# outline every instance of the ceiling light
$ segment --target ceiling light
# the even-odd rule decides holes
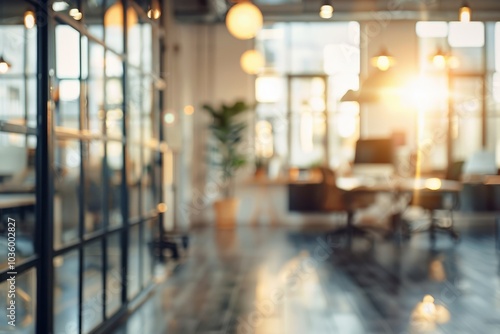
[[[69,11],[69,15],[75,19],[76,20],[81,20],[83,15],[79,10],[80,9],[74,8]]]
[[[55,1],[52,5],[52,9],[56,12],[58,12],[65,11],[69,6],[69,4],[67,2],[63,1]]]
[[[160,18],[161,14],[161,7],[158,0],[151,0],[151,4],[147,13],[147,15],[150,19],[154,19],[155,20]]]
[[[381,51],[378,55],[374,56],[371,60],[372,66],[376,67],[380,70],[382,71],[386,71],[395,64],[395,62],[394,57],[390,56],[389,54],[385,48],[381,50]]]
[[[104,18],[104,27],[118,27],[123,28],[123,5],[121,1],[118,1],[106,10]],[[129,28],[137,24],[138,20],[137,15],[135,11],[132,7],[127,7],[127,27]]]
[[[255,50],[249,50],[244,52],[240,59],[240,63],[243,70],[247,73],[253,75],[258,74],[263,68],[265,64],[265,60],[262,54]]]
[[[462,22],[470,22],[471,20],[471,8],[465,1],[459,11],[459,21]]]
[[[440,48],[438,48],[435,54],[434,54],[429,57],[431,62],[432,62],[435,67],[440,70],[443,70],[448,67],[451,68],[455,68],[459,66],[459,60],[455,57],[445,52]]]
[[[24,17],[24,24],[27,29],[30,29],[34,27],[36,22],[35,14],[33,11],[29,10],[25,12]]]
[[[323,3],[323,4],[320,9],[320,14],[319,12],[320,17],[324,19],[328,19],[332,17],[333,15],[334,9],[330,2],[330,0],[325,0]]]
[[[11,69],[11,64],[6,61],[3,57],[3,55],[0,55],[0,74],[4,74],[9,71],[10,67]]]
[[[226,25],[230,33],[235,37],[242,40],[254,38],[261,29],[263,25],[263,15],[259,8],[249,1],[242,1],[231,7],[228,12],[226,18]]]

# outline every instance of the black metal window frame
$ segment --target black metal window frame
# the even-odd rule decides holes
[[[126,313],[129,305],[141,299],[151,285],[151,281],[146,282],[139,274],[140,292],[134,296],[129,296],[127,287],[129,270],[128,266],[130,231],[134,226],[139,226],[139,261],[142,272],[145,247],[145,229],[150,228],[151,235],[156,222],[160,222],[158,210],[143,211],[139,200],[139,217],[130,221],[127,182],[127,157],[129,144],[127,140],[127,110],[128,71],[135,66],[127,62],[127,20],[126,9],[133,6],[140,18],[152,26],[155,62],[160,63],[160,54],[159,39],[163,32],[157,23],[149,20],[141,7],[130,0],[123,0],[123,32],[124,53],[119,53],[108,47],[105,43],[88,32],[84,25],[63,14],[52,12],[50,0],[26,0],[36,11],[38,24],[37,29],[37,125],[36,129],[0,121],[0,132],[14,133],[37,136],[36,157],[36,196],[35,255],[25,261],[17,267],[18,275],[36,268],[36,310],[35,325],[36,333],[54,333],[54,258],[76,250],[79,258],[78,279],[78,333],[82,333],[83,281],[84,248],[95,241],[100,242],[102,288],[106,292],[107,245],[108,237],[119,234],[121,253],[121,307],[109,318],[106,313],[106,293],[102,294],[102,322],[93,329],[90,333],[104,333],[109,326]],[[94,43],[100,44],[106,52],[112,52],[121,59],[123,67],[123,75],[121,79],[123,94],[123,109],[122,138],[111,138],[104,134],[90,134],[84,131],[68,131],[54,126],[54,111],[51,104],[54,79],[52,74],[55,67],[54,34],[56,24],[67,24]],[[79,212],[78,232],[79,240],[54,249],[54,177],[53,160],[56,140],[77,140],[80,144],[80,184],[82,184],[86,172],[83,164],[84,146],[93,141],[98,141],[104,145],[103,162],[107,161],[107,144],[111,142],[121,143],[122,151],[121,192],[121,208],[122,222],[120,226],[109,227],[106,211],[104,215],[103,228],[97,232],[85,234],[82,215],[85,199],[85,191],[81,189],[78,199]],[[157,135],[156,145],[149,144],[142,131],[143,127],[141,123],[141,153],[145,147],[160,157],[153,162],[161,164],[162,122],[151,120],[151,125],[157,128],[151,133]],[[152,89],[153,99],[150,116],[159,118],[162,99],[161,92]],[[162,77],[153,71],[145,73],[140,66],[139,71],[141,77],[148,77],[153,84],[163,83]],[[0,283],[7,279],[7,270],[0,272]],[[162,187],[159,181],[159,193],[155,200],[161,201]],[[103,184],[108,184],[108,176],[103,172]],[[141,184],[142,176],[138,183],[142,193],[144,185]],[[78,7],[82,12],[82,1],[78,1]],[[142,123],[143,114],[141,109],[139,122]],[[151,265],[151,276],[155,265]],[[144,156],[141,154],[141,165]],[[105,212],[107,207],[103,205]]]

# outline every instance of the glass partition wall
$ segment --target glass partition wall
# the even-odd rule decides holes
[[[130,302],[137,299],[151,286],[154,264],[150,242],[159,224],[157,206],[161,199],[161,143],[160,100],[164,83],[160,73],[160,38],[162,31],[157,21],[150,20],[147,15],[149,1],[113,0],[73,1],[17,1],[0,7],[0,54],[9,66],[0,64],[0,245],[0,306],[6,310],[9,264],[7,250],[9,221],[16,221],[16,283],[18,303],[16,333],[90,333],[105,332],[106,327],[125,312]],[[24,19],[28,10],[34,12],[35,23],[33,27]],[[0,319],[0,332],[9,331],[8,318]]]

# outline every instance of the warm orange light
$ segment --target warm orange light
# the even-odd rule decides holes
[[[152,0],[151,3],[151,5],[147,13],[147,15],[150,19],[154,19],[155,20],[160,18],[161,14],[161,7],[158,1],[159,0]]]
[[[471,8],[467,5],[469,4],[464,3],[464,4],[460,9],[459,14],[459,18],[460,22],[470,22],[471,20]]]
[[[194,112],[194,107],[191,105],[186,105],[184,108],[184,113],[187,115],[192,115]]]
[[[333,16],[334,8],[330,4],[326,4],[321,6],[319,16],[324,19],[328,19],[332,17]]]
[[[4,56],[0,56],[0,74],[4,74],[8,72],[11,66],[11,64],[6,61],[3,57]]]
[[[425,181],[425,187],[431,190],[437,190],[441,188],[442,183],[440,179],[436,178],[430,178]]]
[[[24,24],[27,29],[30,29],[34,27],[36,23],[35,13],[32,11],[29,10],[25,12],[24,17]]]
[[[395,61],[393,57],[389,55],[385,49],[383,49],[379,54],[371,59],[372,66],[376,67],[380,70],[382,71],[386,71],[395,64]]]
[[[261,53],[255,50],[249,50],[244,52],[240,60],[240,64],[243,70],[247,73],[253,75],[258,74],[263,68],[265,64],[265,60]]]
[[[105,27],[116,27],[123,28],[123,5],[121,1],[118,1],[106,10],[104,18],[104,23]],[[127,24],[128,28],[129,28],[137,24],[138,20],[137,15],[135,11],[132,7],[128,7],[126,15],[127,15]]]
[[[263,25],[263,15],[259,8],[257,7],[249,1],[242,1],[231,7],[228,12],[226,18],[226,25],[230,33],[236,38],[244,40],[254,38],[261,29]]]
[[[167,211],[168,209],[167,205],[164,203],[159,203],[157,206],[157,208],[158,212],[163,213]]]

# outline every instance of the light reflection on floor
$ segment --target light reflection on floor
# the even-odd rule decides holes
[[[494,249],[494,241],[490,229],[477,232],[470,230],[456,248],[445,236],[439,239],[435,249],[431,249],[426,235],[419,235],[399,248],[389,241],[378,240],[373,249],[363,252],[328,251],[323,234],[317,231],[301,231],[278,228],[240,228],[233,232],[207,229],[194,232],[188,256],[152,298],[145,303],[115,334],[134,333],[253,333],[257,334],[306,333],[376,334],[387,333],[495,333],[500,327],[500,279],[498,273],[498,258]]]

